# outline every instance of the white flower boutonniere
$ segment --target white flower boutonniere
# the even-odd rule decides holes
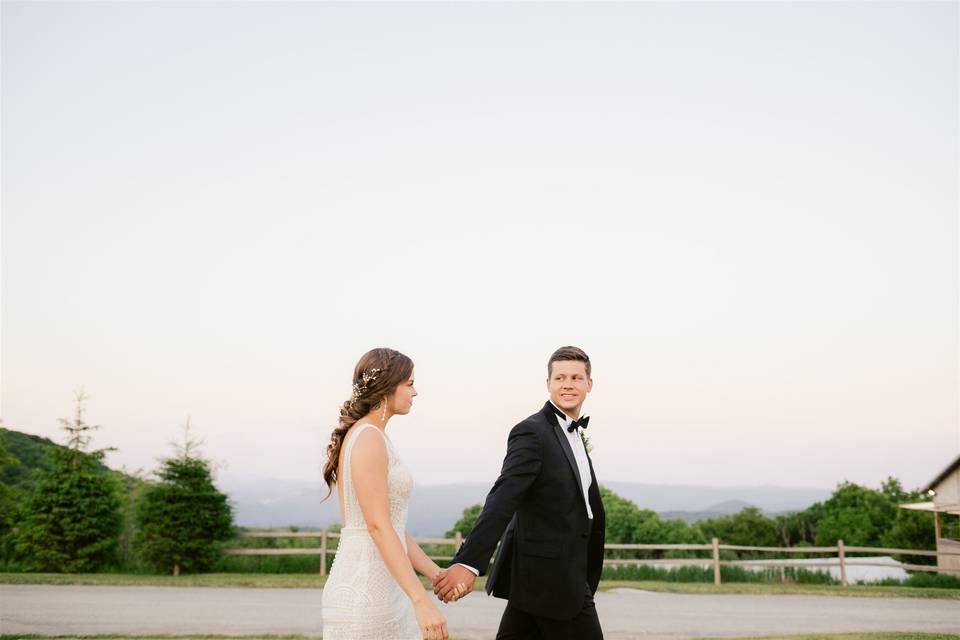
[[[586,451],[588,454],[592,452],[594,447],[593,447],[592,443],[589,438],[586,434],[583,429],[580,429],[579,432]]]

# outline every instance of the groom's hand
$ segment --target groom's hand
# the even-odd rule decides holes
[[[464,596],[472,591],[476,577],[471,571],[460,565],[453,565],[441,573],[438,578],[434,581],[434,592],[443,602],[448,603]]]

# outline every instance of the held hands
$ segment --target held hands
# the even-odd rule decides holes
[[[458,600],[472,591],[476,577],[471,571],[460,565],[453,565],[447,569],[439,572],[432,581],[435,595],[446,604]]]

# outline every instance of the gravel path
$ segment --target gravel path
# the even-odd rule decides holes
[[[79,635],[102,634],[216,634],[220,635],[289,634],[320,635],[320,589],[293,589],[145,587],[22,585],[0,585],[0,632],[7,634]],[[829,632],[880,631],[920,631],[960,634],[960,602],[947,600],[776,595],[704,595],[657,593],[623,588],[597,593],[597,607],[607,640],[674,640],[699,636],[737,636]],[[460,602],[441,606],[455,639],[493,639],[504,602],[475,592]]]

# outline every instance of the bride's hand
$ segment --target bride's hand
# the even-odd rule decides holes
[[[434,603],[429,598],[425,597],[414,603],[415,615],[424,640],[448,640],[448,631],[446,621]]]

